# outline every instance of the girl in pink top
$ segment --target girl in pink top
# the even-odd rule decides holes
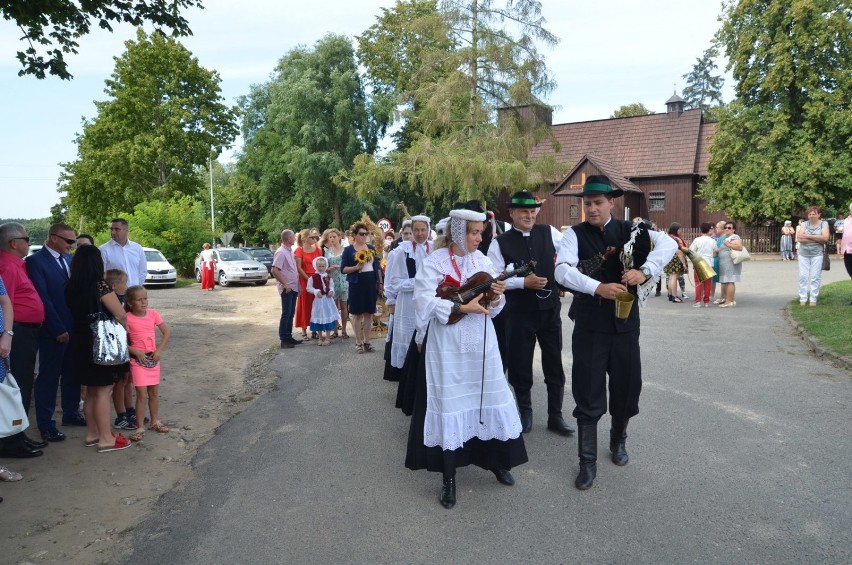
[[[167,433],[170,429],[159,420],[158,403],[158,391],[160,379],[160,364],[161,352],[169,341],[170,333],[167,325],[156,310],[148,308],[148,294],[143,286],[133,286],[128,289],[125,300],[128,321],[127,325],[128,347],[131,356],[130,367],[133,384],[136,390],[136,413],[137,429],[128,437],[132,441],[140,441],[144,435],[144,419],[146,403],[150,411],[150,429],[162,433]],[[162,336],[160,343],[156,343],[155,327],[159,329]]]

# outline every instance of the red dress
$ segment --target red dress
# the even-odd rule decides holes
[[[307,292],[307,279],[300,277],[299,281],[300,287],[299,294],[297,300],[293,327],[304,328],[309,328],[314,296]],[[312,276],[315,272],[313,265],[313,259],[324,255],[321,247],[318,244],[313,252],[306,252],[300,247],[296,249],[294,253],[295,257],[300,257],[302,261],[302,270],[306,273],[308,277]]]

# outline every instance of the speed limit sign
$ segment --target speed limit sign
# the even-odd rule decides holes
[[[385,232],[392,229],[392,224],[390,220],[386,218],[380,218],[376,223],[377,226],[384,232]]]

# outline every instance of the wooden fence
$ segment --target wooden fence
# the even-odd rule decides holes
[[[752,253],[780,253],[781,226],[777,226],[765,227],[761,226],[759,227],[747,227],[739,228],[736,232],[742,239],[746,248]],[[701,235],[699,228],[681,228],[680,233],[681,237],[689,244],[692,240]]]

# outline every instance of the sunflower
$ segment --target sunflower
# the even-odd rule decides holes
[[[363,264],[373,260],[373,255],[371,251],[367,249],[358,251],[355,255],[355,259],[359,264]]]
[[[380,263],[380,266],[383,271],[386,267],[387,263],[387,259],[382,259]]]

